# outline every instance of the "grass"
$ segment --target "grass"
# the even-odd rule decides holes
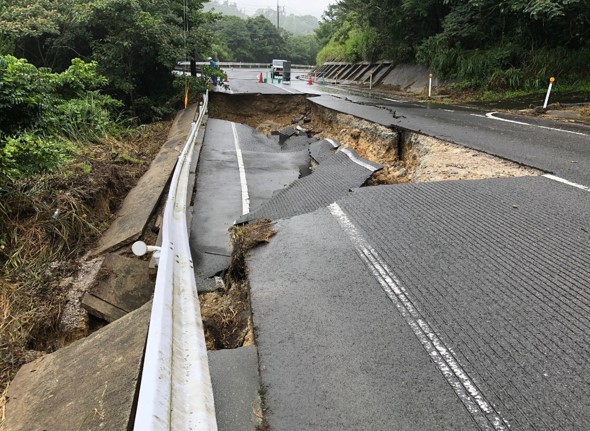
[[[59,281],[76,272],[82,258],[100,234],[108,225],[114,212],[126,194],[147,168],[165,140],[170,123],[165,122],[131,131],[119,139],[108,137],[98,144],[80,146],[72,160],[57,171],[6,181],[0,184],[0,394],[0,409],[4,402],[5,391],[20,366],[39,355],[62,347],[63,334],[60,325],[60,316],[66,300],[67,289]]]

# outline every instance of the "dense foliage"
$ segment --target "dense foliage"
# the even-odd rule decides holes
[[[279,27],[296,36],[305,36],[313,35],[315,30],[319,24],[317,17],[310,15],[303,15],[287,14],[284,7],[279,8]],[[244,19],[248,18],[247,14],[240,10],[238,6],[235,2],[231,3],[227,0],[222,2],[218,1],[212,1],[205,4],[204,10],[217,12],[225,16],[232,16]],[[254,16],[262,15],[274,24],[277,20],[277,10],[273,8],[267,7],[267,8],[255,10]]]
[[[120,106],[119,102],[99,90],[107,84],[106,78],[97,73],[97,62],[86,63],[79,59],[73,59],[70,67],[61,73],[52,73],[49,69],[36,67],[24,59],[18,59],[12,56],[0,56],[0,184],[9,177],[17,177],[23,174],[31,174],[55,167],[67,156],[70,142],[80,141],[91,142],[113,132],[116,126],[110,113]]]
[[[166,102],[175,91],[171,72],[178,61],[186,59],[203,60],[207,58],[211,40],[204,26],[215,20],[215,15],[202,12],[203,0],[93,0],[89,1],[71,0],[2,0],[0,4],[0,53],[11,54],[28,60],[37,67],[49,67],[58,72],[67,69],[74,58],[96,61],[98,73],[106,77],[108,82],[106,90],[111,96],[124,102],[133,114],[144,120],[161,117]]]
[[[545,84],[549,76],[555,75],[561,82],[587,80],[590,63],[590,3],[586,0],[341,0],[327,10],[316,33],[323,47],[318,56],[318,62],[329,60],[351,61],[388,59],[400,62],[417,62],[430,68],[441,77],[459,80],[464,86],[497,89],[535,88]]]
[[[275,24],[262,15],[244,19],[234,16],[222,16],[211,29],[214,35],[213,49],[216,56],[222,61],[263,62],[268,63],[274,58],[282,58],[291,60],[295,64],[314,64],[319,47],[315,36],[310,34],[306,35],[295,35],[281,28],[277,29]]]

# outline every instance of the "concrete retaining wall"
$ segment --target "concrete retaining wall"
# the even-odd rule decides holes
[[[406,64],[400,64],[396,65],[390,61],[382,61],[374,63],[363,62],[359,63],[327,62],[317,68],[314,72],[319,79],[323,76],[330,82],[344,84],[349,84],[368,85],[372,81],[373,87],[387,87],[399,91],[403,91],[413,93],[419,93],[427,91],[429,70],[424,67],[416,65]],[[439,86],[439,80],[436,78],[433,78],[433,87]]]

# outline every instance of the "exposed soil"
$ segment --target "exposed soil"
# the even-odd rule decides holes
[[[56,172],[18,181],[1,190],[0,215],[1,239],[0,266],[0,393],[5,389],[19,367],[45,353],[51,352],[86,334],[80,325],[60,325],[60,316],[79,299],[71,287],[79,281],[75,276],[81,266],[82,256],[109,224],[115,212],[127,193],[144,173],[165,140],[171,123],[165,122],[138,129],[119,141],[108,137],[102,142],[80,148],[72,161]]]
[[[247,225],[231,227],[230,231],[233,248],[231,262],[225,282],[214,292],[200,294],[201,312],[204,324],[206,341],[208,350],[230,349],[253,344],[254,338],[252,323],[246,256],[250,250],[261,244],[268,243],[271,237],[276,235],[271,220],[263,219]]]
[[[309,103],[303,95],[279,95],[271,96],[249,95],[227,95],[219,94],[212,100],[216,107],[215,117],[245,123],[268,135],[293,124],[295,120],[303,116],[311,119],[309,123],[300,122],[315,138],[332,138],[344,145],[354,148],[362,157],[383,165],[384,169],[376,173],[369,181],[369,185],[451,180],[477,179],[539,175],[539,171],[483,153],[416,133],[395,130],[360,119],[350,115],[338,113]]]
[[[515,113],[519,115],[533,116],[535,117],[571,123],[577,123],[590,124],[590,105],[563,105],[559,103],[549,104],[546,111],[540,108],[536,109],[528,109],[513,111]]]

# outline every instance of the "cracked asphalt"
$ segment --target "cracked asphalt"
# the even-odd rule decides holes
[[[293,176],[302,159],[277,167],[274,159],[248,167],[248,156],[243,156],[248,190],[261,190],[260,197],[240,221],[245,222],[266,216],[274,219],[277,236],[252,251],[247,259],[261,383],[265,392],[269,428],[279,430],[586,430],[590,421],[590,346],[590,191],[546,177],[460,181],[367,187],[360,187],[376,166],[368,167],[325,142],[315,142],[309,147],[320,163],[313,173],[298,179]],[[466,125],[456,116],[451,128],[464,129],[458,136],[478,138],[480,147],[557,174],[589,186],[587,136],[548,129],[541,140],[527,126],[511,123],[500,132],[501,121],[465,113],[477,126]],[[204,170],[206,204],[198,200],[194,209],[205,213],[192,219],[196,230],[222,232],[206,223],[223,225],[242,216],[244,184],[240,184],[239,162],[227,122],[211,122],[211,137],[202,148],[212,154],[204,159],[226,163]],[[385,124],[386,109],[323,96],[314,102]],[[281,153],[276,142],[259,137],[248,142],[256,133],[241,126],[238,137],[248,155],[248,145],[272,156],[298,153]],[[398,120],[426,124],[442,136],[446,129],[430,117],[414,118],[409,110]],[[274,193],[267,182],[276,175],[285,179]],[[215,200],[224,200],[225,216],[220,215]],[[565,162],[575,154],[579,163]],[[221,178],[215,184],[207,176]],[[255,171],[269,169],[263,176]]]

